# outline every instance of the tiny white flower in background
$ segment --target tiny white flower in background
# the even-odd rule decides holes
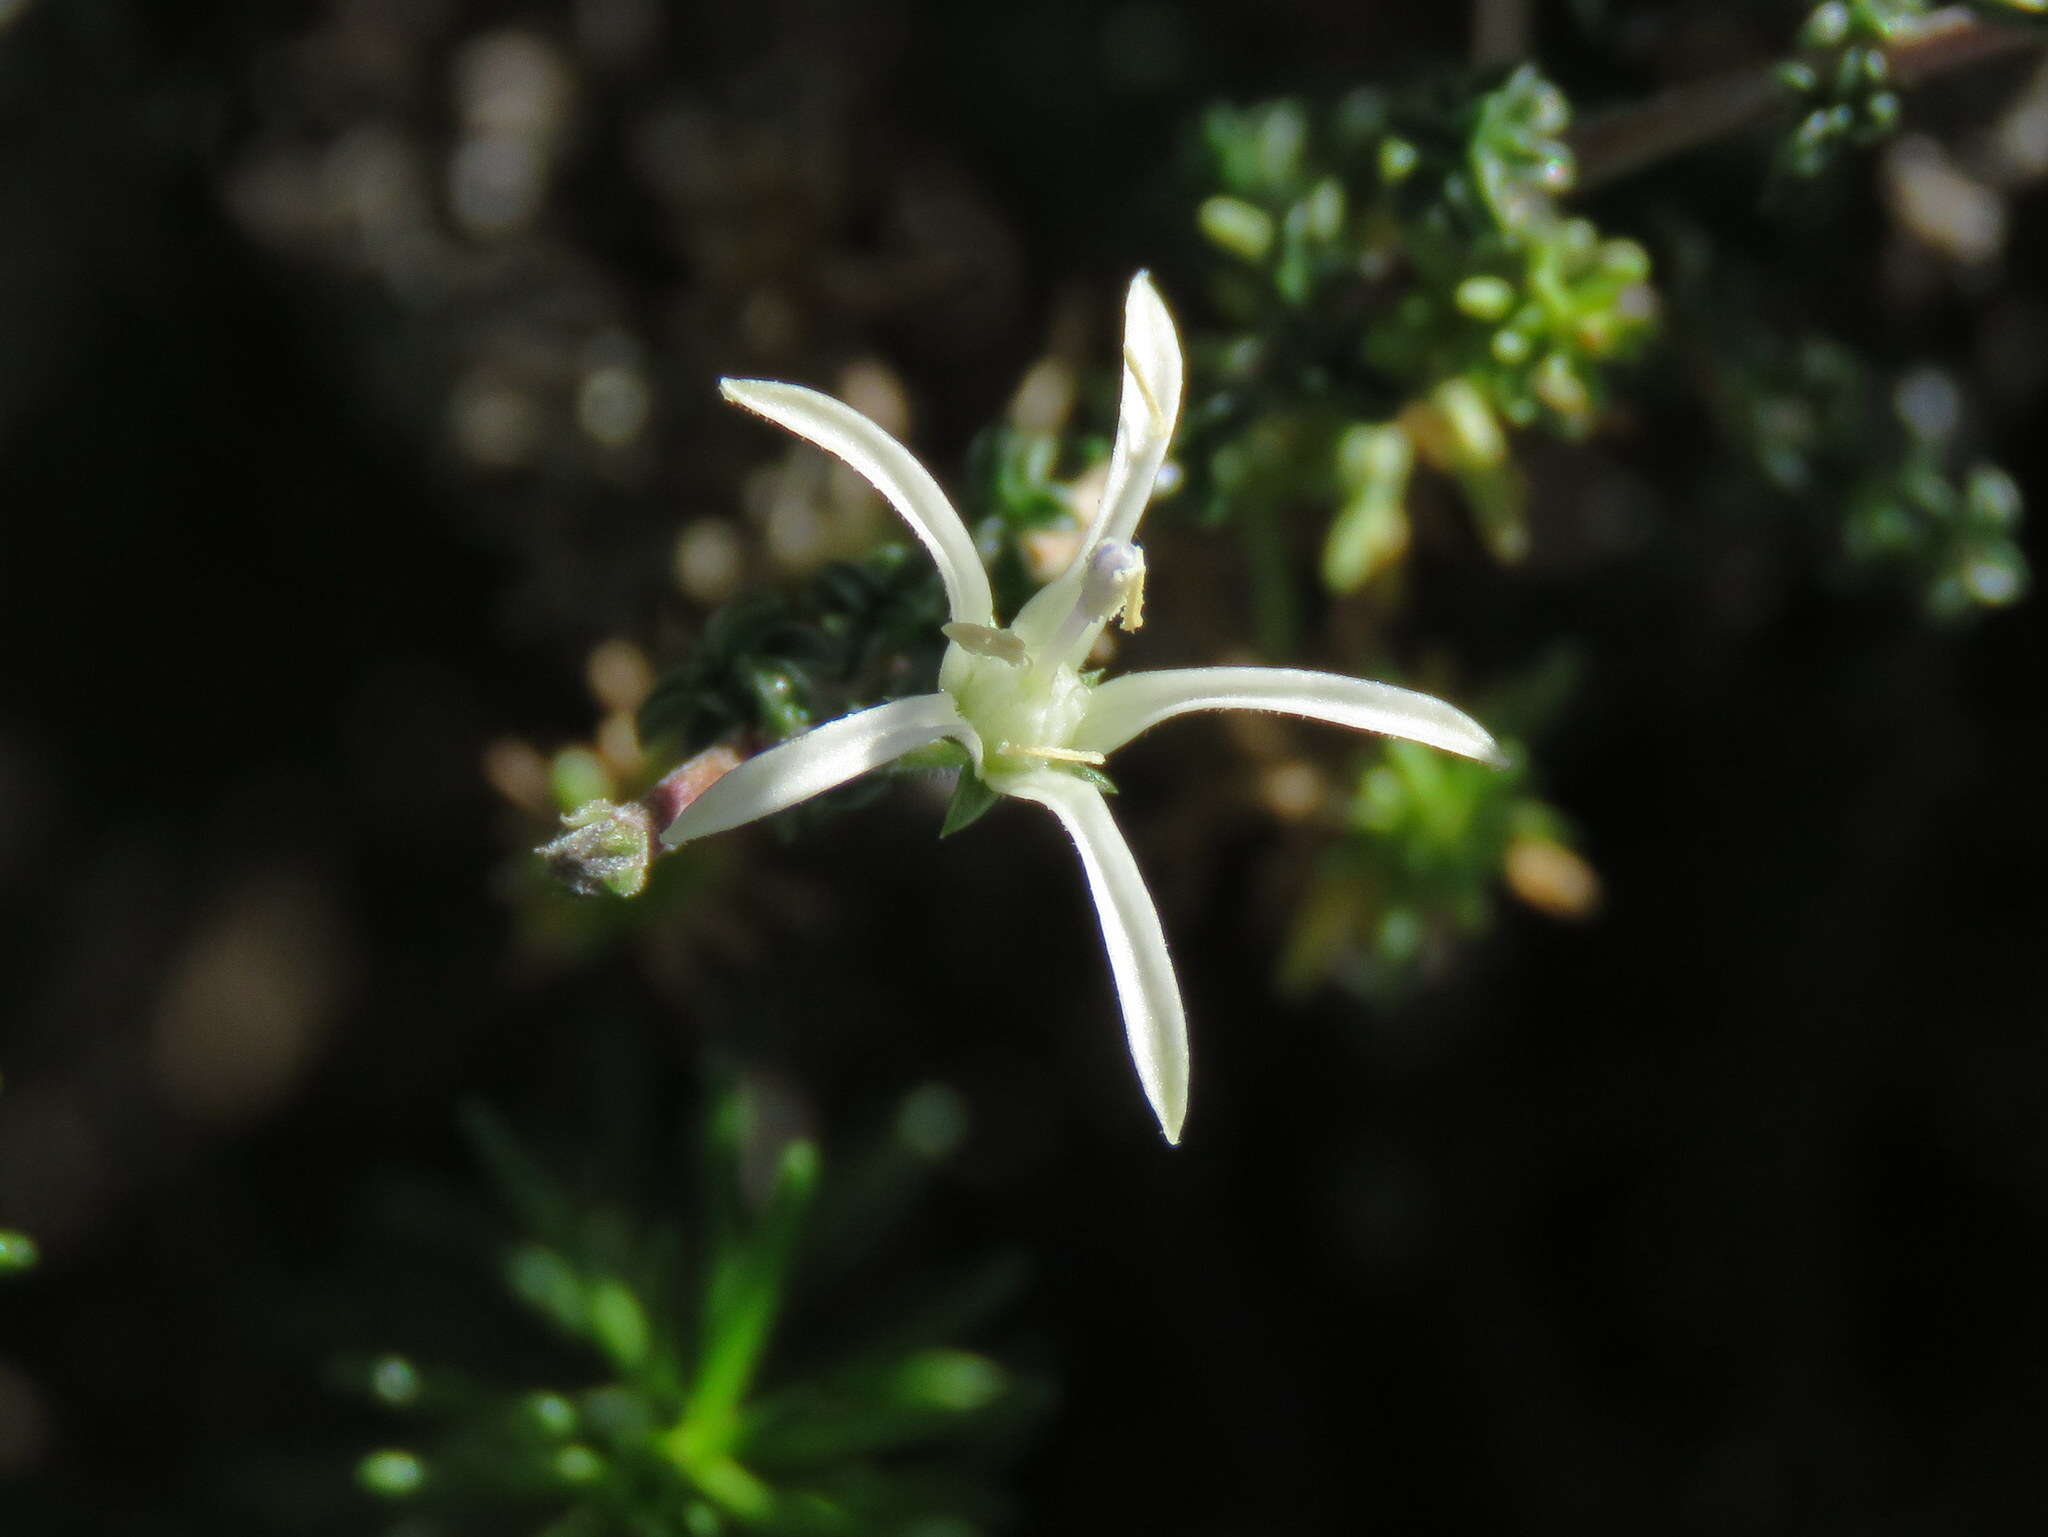
[[[1138,673],[1091,686],[1078,671],[1107,623],[1120,617],[1128,629],[1139,624],[1145,566],[1132,537],[1163,466],[1181,404],[1183,363],[1174,326],[1148,276],[1141,272],[1128,291],[1119,427],[1103,492],[1070,566],[1029,600],[1007,628],[997,627],[989,583],[968,530],[931,476],[902,445],[849,406],[804,387],[767,381],[723,380],[724,396],[832,453],[864,476],[903,517],[937,563],[952,614],[938,691],[861,710],[776,746],[726,773],[681,811],[662,836],[670,847],[768,816],[943,738],[961,743],[990,790],[1044,805],[1058,818],[1078,848],[1097,911],[1137,1073],[1169,1143],[1178,1141],[1187,1106],[1189,1055],[1182,1001],[1154,904],[1099,789],[1082,772],[1149,727],[1192,710],[1243,709],[1282,712],[1415,741],[1493,764],[1502,759],[1491,735],[1461,711],[1427,695],[1341,675],[1285,668],[1223,667]]]

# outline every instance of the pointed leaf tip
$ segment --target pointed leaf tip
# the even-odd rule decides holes
[[[940,838],[950,837],[976,822],[992,808],[1000,798],[999,793],[988,787],[972,767],[961,769],[954,793],[948,805],[940,832]]]

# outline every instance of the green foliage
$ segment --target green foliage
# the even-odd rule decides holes
[[[1323,577],[1334,590],[1351,591],[1397,564],[1408,547],[1406,496],[1416,457],[1456,479],[1496,554],[1512,559],[1526,548],[1520,476],[1511,458],[1510,430],[1535,426],[1574,439],[1591,432],[1608,392],[1609,366],[1639,353],[1655,317],[1645,250],[1560,210],[1574,170],[1563,136],[1572,115],[1561,91],[1527,65],[1482,89],[1443,85],[1400,96],[1361,90],[1323,114],[1292,101],[1210,111],[1202,128],[1207,171],[1216,189],[1200,203],[1198,225],[1225,261],[1213,284],[1219,305],[1239,328],[1217,351],[1219,387],[1190,408],[1211,512],[1238,514],[1250,483],[1264,501],[1335,501],[1340,509],[1324,544]],[[1247,443],[1286,441],[1284,478],[1248,473]]]
[[[1952,376],[1925,365],[1891,379],[1842,345],[1812,336],[1787,344],[1760,334],[1738,366],[1727,369],[1722,406],[1725,431],[1741,446],[1768,489],[1783,499],[1788,514],[1816,523],[1844,575],[1902,585],[1937,619],[1953,620],[2018,601],[2029,585],[2028,565],[2017,540],[2023,504],[2016,483],[1999,467],[1969,453],[1964,396]]]
[[[1399,187],[1404,253],[1415,279],[1388,323],[1369,331],[1367,356],[1423,396],[1454,379],[1466,380],[1488,407],[1514,426],[1542,425],[1567,436],[1584,436],[1599,402],[1603,363],[1633,354],[1649,332],[1648,256],[1634,241],[1603,239],[1590,223],[1563,215],[1557,200],[1571,185],[1574,164],[1562,136],[1572,116],[1562,92],[1526,65],[1463,108],[1457,156],[1443,161],[1425,154]]]
[[[1799,125],[1779,148],[1778,167],[1793,178],[1809,179],[1824,172],[1845,148],[1865,147],[1889,136],[1900,122],[1901,109],[1886,48],[1902,27],[1927,15],[1927,0],[1829,0],[1811,12],[1798,37],[1803,56],[1779,67],[1779,81],[1799,104]]]
[[[0,1229],[0,1275],[22,1272],[32,1268],[39,1260],[39,1247],[28,1234],[16,1230]]]
[[[1370,998],[1393,998],[1442,971],[1459,942],[1489,927],[1501,890],[1557,919],[1585,918],[1599,905],[1599,879],[1573,849],[1569,822],[1534,791],[1528,751],[1521,743],[1503,738],[1510,763],[1504,771],[1401,741],[1387,741],[1364,761],[1345,809],[1343,835],[1322,855],[1313,884],[1297,911],[1279,976],[1283,989],[1297,993],[1331,980]],[[1568,669],[1550,668],[1525,681],[1504,709],[1509,716],[1549,713],[1569,682]]]
[[[1846,529],[1848,554],[1859,562],[1918,573],[1926,607],[1936,618],[1955,619],[1978,609],[2008,606],[2022,598],[2029,584],[2028,564],[2014,537],[2021,513],[2021,496],[2015,481],[1995,465],[1978,462],[1959,479],[1942,468],[1940,446],[1916,438],[1904,459],[1880,472],[1857,490]]]
[[[1002,555],[1001,541],[994,539],[996,529],[1013,535],[1053,526],[1072,514],[1072,497],[1069,488],[1059,480],[1061,441],[1055,433],[1025,431],[1003,423],[978,435],[970,452],[968,475],[976,510],[994,521],[994,530],[983,524],[983,551],[993,559]],[[1094,457],[1104,457],[1109,449],[1106,439],[1093,442]]]
[[[774,742],[863,704],[930,685],[919,681],[934,676],[941,644],[938,631],[945,618],[943,591],[929,561],[900,544],[889,544],[860,561],[829,563],[794,593],[746,593],[713,613],[687,660],[663,677],[640,711],[641,736],[648,741],[671,741],[692,752],[733,733]]]
[[[1019,607],[1044,577],[1031,571],[1023,551],[1033,537],[1077,522],[1073,480],[1088,467],[1108,458],[1110,440],[1090,434],[1070,441],[1055,432],[1029,431],[1002,422],[978,434],[971,448],[967,470],[967,513],[990,571],[1001,606],[1007,611]]]
[[[808,1261],[829,1266],[831,1255],[814,1245],[820,1229],[872,1245],[875,1228],[854,1209],[830,1210],[819,1151],[807,1140],[770,1141],[746,1096],[732,1094],[707,1118],[705,1200],[688,1235],[583,1205],[537,1169],[494,1119],[475,1116],[472,1129],[527,1232],[504,1261],[504,1289],[574,1350],[578,1365],[552,1383],[503,1390],[389,1354],[348,1373],[361,1392],[414,1425],[411,1445],[374,1450],[356,1466],[360,1487],[433,1523],[421,1530],[501,1531],[517,1513],[554,1537],[749,1532],[837,1537],[934,1531],[977,1533],[992,1502],[958,1465],[1014,1422],[1032,1396],[997,1362],[933,1335],[972,1320],[969,1309],[863,1337],[861,1320],[833,1312],[830,1352],[806,1373],[792,1370],[776,1349]],[[890,1137],[845,1182],[854,1203],[905,1185],[958,1141],[961,1116],[940,1089],[913,1094]],[[686,1243],[698,1246],[694,1270],[683,1264]]]

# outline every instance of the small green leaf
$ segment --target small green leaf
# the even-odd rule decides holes
[[[531,1425],[542,1434],[553,1438],[566,1437],[575,1431],[578,1421],[577,1411],[572,1403],[560,1394],[542,1391],[531,1394],[523,1401],[522,1410]]]
[[[358,1464],[357,1475],[359,1483],[369,1492],[385,1498],[404,1498],[419,1491],[426,1479],[426,1467],[415,1454],[401,1450],[382,1450],[368,1455]]]
[[[372,1366],[370,1374],[371,1391],[379,1400],[392,1407],[405,1407],[416,1401],[421,1389],[419,1374],[409,1361],[399,1355],[388,1355],[378,1359]]]
[[[645,1312],[632,1292],[619,1282],[607,1279],[599,1282],[591,1290],[588,1307],[590,1331],[596,1342],[622,1371],[633,1372],[644,1364],[649,1346],[650,1330]]]
[[[553,1321],[564,1332],[581,1338],[590,1330],[590,1302],[583,1283],[569,1262],[556,1252],[539,1244],[525,1244],[513,1252],[506,1264],[508,1286],[519,1299]]]
[[[591,1484],[602,1478],[605,1471],[604,1461],[589,1448],[580,1444],[572,1444],[558,1450],[553,1460],[553,1471],[560,1480],[573,1485]]]
[[[704,1339],[677,1447],[688,1458],[727,1450],[740,1407],[780,1311],[784,1286],[821,1168],[815,1145],[797,1140],[784,1148],[769,1199],[751,1233],[723,1235],[708,1278],[702,1311]]]
[[[13,1230],[0,1230],[0,1274],[29,1270],[35,1265],[39,1257],[36,1243],[27,1234]]]
[[[550,782],[553,798],[558,809],[566,814],[591,802],[608,799],[614,792],[609,772],[593,751],[573,746],[558,753],[551,766]]]
[[[1197,217],[1202,232],[1211,243],[1244,261],[1254,263],[1262,261],[1270,249],[1274,236],[1273,219],[1266,211],[1241,199],[1218,195],[1205,200],[1198,208]]]
[[[879,1399],[890,1406],[950,1413],[969,1413],[990,1405],[1006,1391],[1009,1379],[1000,1367],[985,1357],[964,1350],[932,1348],[902,1358],[877,1386]]]
[[[989,811],[1001,797],[968,768],[961,771],[940,832],[942,838],[951,836],[971,825]]]

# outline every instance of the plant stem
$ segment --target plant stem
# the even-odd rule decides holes
[[[1644,103],[1600,114],[1571,135],[1578,162],[1577,187],[1588,191],[1763,120],[1784,106],[1787,97],[1771,65],[1763,65],[1675,88]],[[1887,51],[1896,78],[1908,85],[1938,74],[2042,44],[2040,35],[1991,23],[1963,7],[1948,7],[1903,30]]]

